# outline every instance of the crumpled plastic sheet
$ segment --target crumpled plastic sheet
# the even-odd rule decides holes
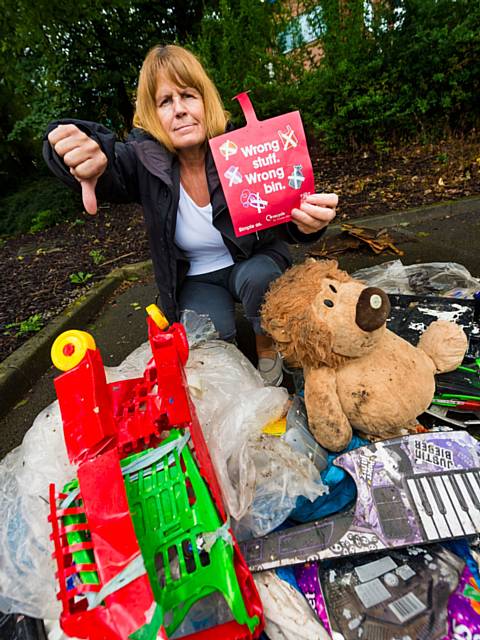
[[[279,438],[263,436],[258,439],[250,442],[248,447],[250,456],[253,462],[256,474],[256,488],[253,501],[244,515],[238,522],[234,522],[234,530],[238,539],[242,540],[265,535],[283,523],[295,507],[299,495],[313,503],[318,497],[328,493],[328,489],[322,481],[318,472],[311,461],[305,456],[292,450],[288,444]]]
[[[231,516],[238,520],[245,514],[253,499],[256,486],[256,471],[248,447],[250,441],[259,436],[264,425],[280,417],[284,411],[288,397],[286,390],[280,388],[264,387],[261,377],[248,360],[238,357],[238,351],[234,345],[218,341],[205,343],[192,351],[188,365],[189,386],[221,487],[224,500]]]
[[[464,266],[453,262],[447,263],[439,262],[405,265],[399,260],[394,260],[360,270],[352,274],[355,278],[362,280],[370,286],[376,286],[391,294],[418,295],[429,295],[459,297],[472,297],[475,292],[480,290],[480,280],[474,278]]]
[[[264,387],[261,377],[246,358],[231,344],[217,341],[206,343],[193,350],[187,367],[189,384],[220,484],[227,509],[237,523],[233,523],[236,535],[241,539],[264,535],[283,522],[294,507],[298,496],[303,495],[313,500],[326,491],[325,485],[316,483],[319,473],[308,457],[296,453],[284,442],[278,438],[261,435],[264,425],[283,416],[289,396],[284,388]]]
[[[270,640],[329,640],[330,637],[303,596],[292,586],[280,578],[272,570],[253,575],[263,605],[266,624],[265,631]]]
[[[243,523],[242,530],[247,537],[267,532],[287,518],[300,494],[313,500],[327,490],[319,479],[318,471],[307,457],[295,452],[277,438],[260,436],[265,424],[281,416],[285,409],[288,395],[284,389],[264,386],[260,375],[234,345],[217,340],[201,342],[212,335],[212,326],[192,315],[184,319],[188,333],[189,325],[194,324],[191,342],[192,348],[186,370],[189,385],[217,473],[228,511]],[[3,516],[0,531],[0,610],[4,612],[19,612],[37,618],[56,619],[60,613],[60,605],[56,597],[55,564],[51,556],[54,547],[50,541],[48,487],[53,481],[59,490],[76,475],[75,469],[69,464],[65,448],[59,407],[56,401],[38,415],[21,445],[7,455],[0,463],[0,512]],[[150,346],[146,342],[130,354],[118,368],[105,367],[108,382],[141,376],[151,356]]]
[[[2,524],[0,528],[0,610],[6,613],[11,611],[24,613],[38,618],[59,616],[60,606],[56,599],[55,564],[51,557],[53,546],[49,539],[50,527],[48,522],[49,506],[49,483],[55,481],[60,487],[73,477],[74,471],[68,461],[65,448],[58,402],[54,402],[37,416],[21,445],[7,455],[0,464],[0,512],[2,516]]]
[[[46,635],[49,640],[79,640],[66,635],[61,628],[58,619],[54,620],[44,620],[44,626]]]
[[[203,332],[197,315],[188,312],[182,319],[189,336],[196,335],[196,348],[192,349],[187,366],[188,383],[218,477],[227,509],[234,520],[233,529],[240,540],[267,534],[282,523],[294,508],[299,495],[314,500],[329,490],[320,480],[318,471],[308,457],[295,452],[284,442],[278,438],[261,435],[264,425],[282,416],[286,411],[288,396],[286,389],[265,386],[259,373],[234,345],[216,340],[212,341],[207,320]],[[193,323],[196,331],[190,330]]]

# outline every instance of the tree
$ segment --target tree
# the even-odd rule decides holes
[[[287,4],[282,2],[260,2],[256,0],[219,0],[218,6],[204,13],[198,38],[192,40],[191,46],[200,57],[206,66],[234,120],[238,123],[242,122],[241,112],[237,102],[230,99],[242,91],[251,90],[255,109],[259,118],[278,114],[281,110],[288,109],[289,99],[294,93],[294,75],[301,75],[302,63],[296,56],[287,56],[282,52],[278,37],[291,17]],[[286,90],[280,92],[276,91],[280,83],[285,85]]]
[[[203,13],[203,4],[181,0],[152,1],[146,0],[78,0],[69,3],[62,0],[39,0],[33,3],[26,0],[0,0],[0,70],[2,74],[0,85],[0,103],[6,107],[0,129],[4,135],[0,153],[0,159],[19,156],[20,150],[30,148],[30,163],[34,158],[47,123],[52,119],[68,116],[101,121],[120,132],[128,130],[132,123],[134,95],[139,69],[148,49],[156,43],[178,41],[195,32]],[[21,162],[28,162],[23,154]]]
[[[480,6],[467,0],[358,0],[321,0],[326,26],[324,41],[324,56],[317,69],[304,76],[299,94],[307,120],[331,147],[339,147],[372,143],[380,149],[400,140],[421,138],[426,141],[455,130],[465,133],[478,126],[480,117],[478,97],[480,78]]]

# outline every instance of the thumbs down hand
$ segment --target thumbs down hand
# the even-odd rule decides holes
[[[48,134],[48,139],[57,154],[61,157],[73,176],[80,182],[84,207],[89,214],[97,214],[97,203],[95,189],[98,178],[103,174],[107,166],[107,158],[96,141],[91,138],[79,129],[76,125],[67,124],[58,126]]]

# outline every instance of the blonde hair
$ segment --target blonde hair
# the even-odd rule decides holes
[[[225,110],[217,89],[196,56],[182,47],[175,45],[157,45],[149,51],[144,61],[140,72],[137,93],[136,109],[133,122],[135,126],[140,127],[154,137],[173,153],[175,151],[169,136],[162,126],[157,113],[155,98],[160,74],[164,74],[167,79],[181,87],[190,87],[196,89],[200,94],[204,102],[207,139],[224,133],[228,118],[228,114]]]

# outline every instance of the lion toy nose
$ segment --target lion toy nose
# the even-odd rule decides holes
[[[381,327],[387,320],[391,307],[387,294],[381,289],[374,287],[367,287],[360,294],[356,307],[356,313],[355,320],[357,325],[364,331],[371,332]]]

